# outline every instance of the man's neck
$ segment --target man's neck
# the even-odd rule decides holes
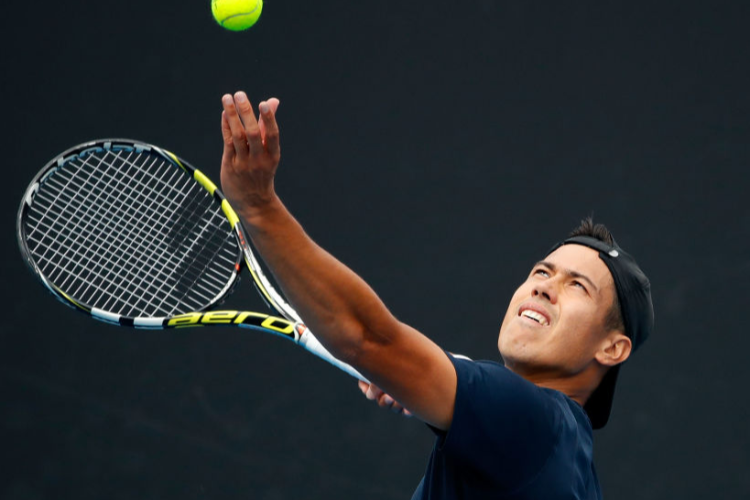
[[[570,376],[561,375],[560,373],[516,371],[512,367],[507,366],[510,370],[538,386],[559,391],[578,403],[579,405],[584,406],[593,392],[598,386],[606,372],[602,367],[592,364],[589,368]]]

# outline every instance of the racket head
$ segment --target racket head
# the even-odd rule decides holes
[[[36,175],[25,192],[17,217],[17,237],[24,259],[37,277],[53,295],[67,305],[101,320],[126,326],[153,328],[165,327],[167,319],[189,312],[207,310],[224,299],[238,279],[241,261],[246,252],[240,247],[241,225],[222,193],[199,171],[170,152],[146,143],[125,139],[102,139],[81,144],[67,150],[50,161]]]
[[[25,192],[17,216],[17,238],[23,258],[37,278],[62,303],[104,322],[139,328],[175,328],[211,325],[230,325],[264,331],[290,340],[355,377],[366,380],[358,371],[332,356],[301,322],[296,312],[276,290],[263,272],[249,245],[238,217],[218,188],[204,174],[170,152],[146,143],[125,139],[102,139],[81,144],[67,150],[50,161],[36,175]],[[230,310],[208,311],[227,296],[238,281],[243,257],[252,275],[254,285],[268,305],[283,317],[255,312]]]

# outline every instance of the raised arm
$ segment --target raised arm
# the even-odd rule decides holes
[[[447,429],[451,423],[456,390],[456,374],[450,361],[441,348],[415,329],[397,320],[368,285],[352,271],[312,241],[282,203],[274,190],[274,177],[280,159],[279,132],[275,116],[279,103],[276,98],[260,103],[260,120],[256,119],[253,109],[244,92],[223,96],[222,132],[224,143],[221,172],[222,189],[239,215],[254,244],[292,305],[319,339],[332,354],[356,368],[420,419],[438,428]]]

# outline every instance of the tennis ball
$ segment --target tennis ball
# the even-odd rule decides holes
[[[263,5],[263,0],[212,0],[211,5],[214,18],[222,27],[232,31],[239,31],[247,29],[253,26],[260,17]]]

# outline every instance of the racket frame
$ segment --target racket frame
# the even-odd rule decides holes
[[[248,242],[247,236],[238,216],[218,187],[203,173],[171,152],[144,142],[120,138],[90,141],[70,148],[50,161],[35,175],[25,192],[17,216],[17,238],[24,260],[34,274],[50,293],[61,302],[76,310],[105,323],[140,329],[169,329],[208,326],[234,326],[253,329],[272,334],[292,341],[356,378],[367,381],[356,369],[334,357],[314,336],[301,321],[300,317],[275,289],[264,273]],[[224,288],[205,306],[198,310],[172,316],[158,317],[130,317],[108,312],[72,298],[47,278],[34,259],[26,241],[24,222],[25,215],[33,204],[35,195],[41,185],[59,169],[72,160],[83,158],[92,153],[106,151],[117,152],[122,150],[140,152],[147,151],[154,152],[166,161],[190,176],[219,203],[237,241],[238,250],[233,272]],[[281,316],[256,312],[233,310],[211,310],[231,292],[239,278],[243,259],[253,279],[253,284],[269,307]]]

